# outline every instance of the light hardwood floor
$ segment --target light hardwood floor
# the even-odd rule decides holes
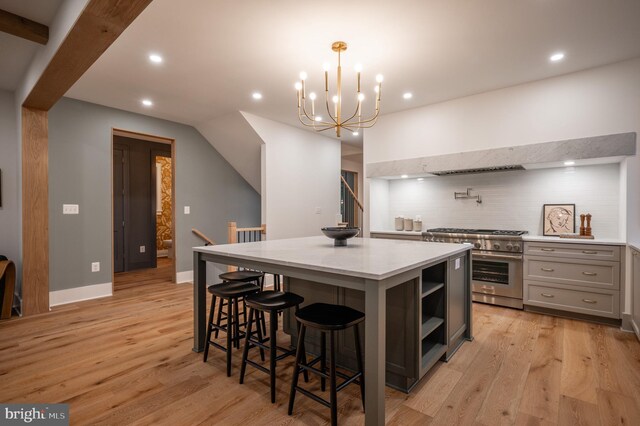
[[[286,416],[286,408],[292,360],[279,362],[277,404],[271,405],[267,375],[249,367],[244,386],[237,383],[240,351],[234,352],[234,368],[231,379],[226,377],[224,353],[213,348],[208,362],[203,364],[201,354],[192,353],[192,288],[190,284],[178,285],[164,282],[124,288],[111,297],[56,308],[50,313],[0,323],[0,403],[17,402],[70,403],[71,424],[263,425],[284,424],[320,425],[329,423],[329,410],[305,397],[298,396],[293,417]],[[436,425],[471,424],[491,426],[500,424],[621,425],[640,425],[640,345],[633,334],[624,333],[614,328],[484,305],[474,304],[475,341],[465,344],[449,363],[441,363],[408,395],[387,388],[387,423],[395,425]],[[350,386],[338,395],[340,425],[356,425],[363,423],[358,387]],[[313,378],[308,386],[317,391],[320,382]]]
[[[143,285],[162,283],[170,282],[174,270],[173,259],[169,259],[168,257],[159,257],[157,260],[157,268],[142,269],[126,272],[114,273],[114,289],[115,291]]]

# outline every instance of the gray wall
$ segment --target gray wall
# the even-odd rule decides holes
[[[20,244],[20,229],[19,186],[18,182],[20,170],[19,163],[19,143],[18,139],[16,110],[13,92],[0,90],[0,168],[2,175],[1,189],[2,193],[2,207],[0,207],[0,254],[4,255],[21,265]]]
[[[177,123],[70,99],[64,98],[49,111],[49,182],[50,238],[50,291],[111,282],[111,261],[112,257],[111,236],[111,130],[115,128],[172,138],[176,139],[176,188],[176,254],[179,272],[192,270],[192,247],[204,244],[190,232],[194,226],[219,243],[227,242],[227,221],[236,220],[240,226],[254,226],[260,224],[260,197],[252,188],[193,127]],[[62,215],[62,203],[80,205],[80,215]],[[101,261],[101,272],[91,273],[90,263]],[[191,215],[184,215],[184,209],[187,205],[191,207]]]

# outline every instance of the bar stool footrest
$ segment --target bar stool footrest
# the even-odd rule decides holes
[[[311,392],[298,386],[296,386],[296,390],[315,401],[329,408],[331,408],[331,403]]]

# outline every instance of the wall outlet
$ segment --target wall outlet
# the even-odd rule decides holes
[[[63,204],[63,213],[64,215],[71,214],[79,214],[79,205],[75,204]]]
[[[321,207],[316,207],[315,210],[315,214],[321,214],[322,212],[322,211]]]
[[[146,248],[143,244],[141,247],[140,245],[139,251],[140,249],[140,253],[144,253],[146,252]]]
[[[91,271],[94,272],[99,272],[100,270],[100,262],[92,262],[91,265]]]
[[[186,215],[190,214],[190,206],[184,206],[184,214]]]

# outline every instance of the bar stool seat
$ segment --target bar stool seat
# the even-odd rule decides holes
[[[246,297],[246,302],[247,306],[261,310],[268,311],[278,311],[299,305],[304,302],[304,298],[296,294],[288,292],[270,291],[263,291]]]
[[[295,315],[299,327],[296,358],[291,387],[288,410],[288,414],[292,416],[296,391],[331,409],[331,426],[337,426],[337,393],[353,382],[360,385],[362,403],[364,409],[365,397],[363,363],[358,326],[365,318],[365,314],[347,306],[321,303],[314,303],[298,310]],[[357,371],[350,376],[337,371],[337,332],[352,327],[354,331]],[[299,376],[301,372],[310,372],[321,377],[321,390],[324,391],[326,379],[329,379],[330,397],[328,401],[298,385]],[[320,331],[321,337],[320,355],[307,363],[304,342],[307,327]],[[329,334],[329,370],[326,364],[326,338]],[[343,383],[337,384],[337,377],[343,379]],[[313,366],[318,362],[321,364],[319,369]]]
[[[209,349],[211,345],[226,352],[227,376],[231,376],[231,354],[233,346],[239,348],[241,338],[245,335],[240,330],[240,322],[239,317],[238,300],[260,291],[260,286],[243,282],[226,282],[209,286],[207,290],[212,296],[204,355],[204,362],[207,361]],[[223,302],[226,301],[228,308],[228,313],[226,316],[226,324],[222,326],[219,314],[217,323],[214,323],[214,314],[217,298],[221,299],[217,310],[221,311]],[[217,339],[218,331],[226,332],[226,347],[210,339],[215,329]]]
[[[239,271],[235,271],[223,273],[219,275],[219,278],[224,281],[245,282],[250,282],[254,281],[261,280],[263,276],[263,273],[258,271],[241,270]]]
[[[344,330],[364,320],[365,314],[352,308],[346,306],[322,303],[314,303],[301,309],[295,314],[298,321],[307,326],[323,330]]]
[[[270,375],[271,402],[276,403],[276,363],[282,359],[297,354],[295,349],[284,348],[277,345],[276,336],[278,313],[286,309],[293,308],[298,312],[298,306],[304,302],[304,298],[294,293],[274,291],[261,291],[261,292],[247,296],[245,300],[246,304],[249,308],[249,316],[241,365],[239,384],[243,383],[247,364]],[[261,312],[268,312],[270,324],[268,339],[262,339],[261,326],[257,326],[258,339],[253,337],[253,324],[257,321]],[[262,361],[264,361],[264,351],[269,350],[269,369],[253,361],[248,359],[249,350],[254,347],[259,347]],[[276,351],[282,352],[279,356]],[[307,374],[304,379],[307,380]]]

